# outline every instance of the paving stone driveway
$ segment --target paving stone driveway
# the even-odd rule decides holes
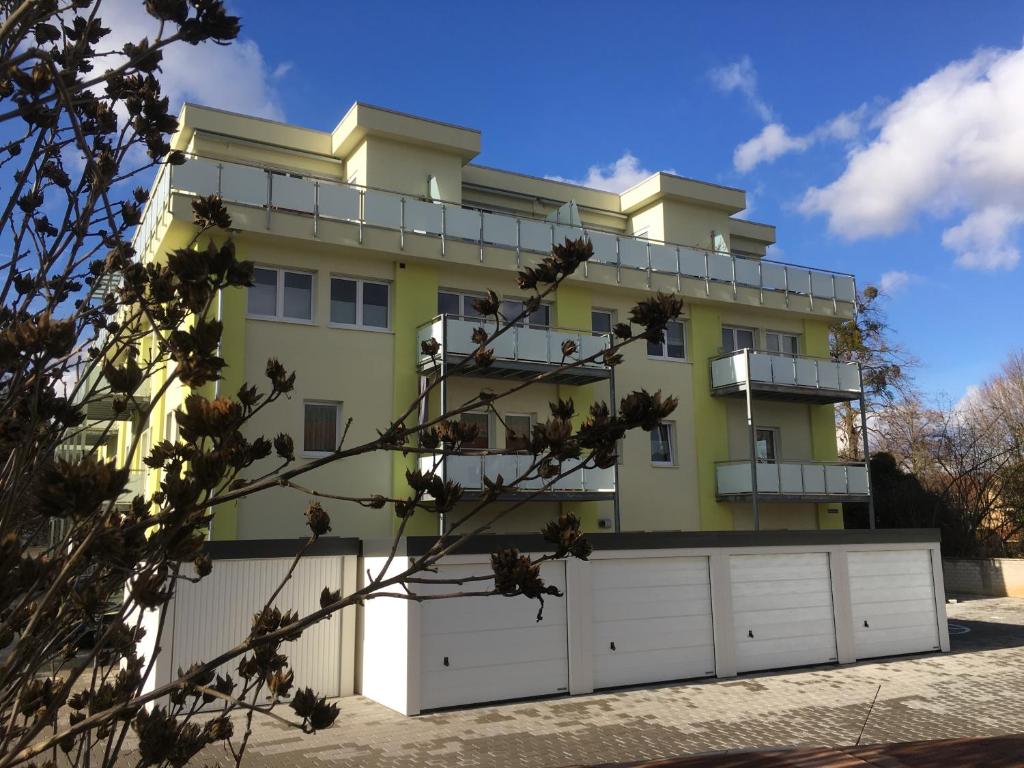
[[[871,743],[1024,733],[1024,709],[1018,705],[1024,693],[1024,599],[1005,598],[967,601],[948,606],[953,653],[771,674],[721,681],[703,681],[444,712],[407,719],[361,697],[342,698],[339,726],[313,736],[302,736],[265,721],[253,735],[248,765],[257,768],[325,767],[400,768],[419,766],[555,766],[645,759],[721,750],[802,745],[847,745],[856,742],[875,692],[879,696],[864,730],[862,743]],[[211,763],[218,754],[202,755]]]

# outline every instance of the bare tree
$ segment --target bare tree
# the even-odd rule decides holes
[[[869,441],[877,415],[913,389],[908,370],[915,362],[891,337],[892,333],[883,310],[878,303],[882,294],[877,287],[868,285],[856,296],[856,313],[852,319],[839,321],[832,326],[830,338],[830,354],[834,360],[859,363],[861,367]],[[845,458],[856,461],[863,460],[862,445],[860,403],[855,400],[836,405],[837,429],[840,449]]]
[[[681,300],[664,294],[645,298],[615,330],[604,351],[587,356],[566,341],[559,366],[498,392],[484,391],[424,421],[416,418],[420,405],[445,379],[437,376],[406,409],[366,443],[341,442],[329,455],[300,464],[290,435],[255,435],[251,418],[293,392],[297,375],[271,358],[264,383],[246,383],[229,396],[206,397],[226,365],[218,353],[223,329],[209,311],[221,292],[250,285],[253,266],[239,257],[225,231],[232,222],[218,198],[196,199],[194,236],[188,245],[142,264],[129,241],[148,194],[130,180],[160,164],[185,161],[167,142],[177,127],[158,79],[162,51],[171,45],[227,43],[237,35],[240,23],[216,0],[147,0],[144,7],[159,24],[158,35],[110,51],[98,0],[5,3],[0,36],[0,123],[6,128],[0,167],[8,198],[0,217],[5,256],[0,321],[0,752],[0,767],[42,762],[108,766],[118,761],[129,738],[137,745],[132,759],[140,766],[184,765],[210,744],[223,742],[237,763],[245,755],[250,729],[236,735],[230,713],[264,714],[310,732],[333,724],[338,708],[309,689],[295,690],[285,644],[347,606],[376,598],[424,600],[471,594],[543,599],[560,594],[539,576],[544,559],[590,556],[578,519],[567,513],[544,528],[553,552],[536,560],[511,548],[493,553],[490,572],[470,579],[446,580],[437,568],[445,557],[578,467],[612,466],[617,442],[630,429],[651,430],[675,409],[676,399],[643,391],[629,393],[616,407],[597,401],[580,420],[571,401],[552,402],[550,416],[529,435],[527,468],[516,477],[491,479],[478,502],[458,507],[463,489],[432,471],[407,473],[409,493],[329,497],[376,513],[391,508],[400,520],[388,563],[393,563],[412,512],[457,515],[426,553],[394,572],[386,566],[352,595],[323,589],[319,609],[302,616],[276,601],[308,546],[330,530],[330,518],[316,500],[305,509],[310,539],[239,642],[149,691],[143,686],[154,659],[138,655],[144,612],[156,613],[156,637],[146,640],[159,648],[165,610],[181,580],[202,580],[214,567],[202,548],[215,505],[284,485],[316,498],[330,496],[301,484],[312,469],[378,451],[434,455],[435,469],[445,456],[467,451],[476,429],[458,418],[584,364],[620,365],[623,348],[640,340],[661,340],[667,323],[680,316]],[[145,424],[175,381],[193,391],[177,414],[180,437],[154,445],[142,459],[160,474],[159,491],[121,506],[129,473],[104,453],[114,423],[88,417],[98,403]],[[568,241],[518,274],[517,287],[528,295],[518,315],[505,316],[495,291],[479,300],[474,352],[445,375],[491,366],[494,342],[531,313],[593,254],[588,241]],[[495,499],[527,482],[538,490],[520,492],[518,502],[497,507]],[[447,594],[419,595],[415,586],[425,583],[450,585]],[[124,594],[110,622],[99,621],[112,595]],[[217,716],[200,721],[195,717],[203,703],[218,703]],[[96,628],[95,642],[81,649],[82,627]],[[142,449],[138,430],[127,447],[129,459]],[[438,342],[423,341],[424,355],[439,355]],[[215,674],[230,661],[238,677]],[[275,461],[270,473],[255,471],[263,460]],[[273,712],[283,702],[290,714]]]

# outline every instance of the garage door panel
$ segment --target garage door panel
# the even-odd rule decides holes
[[[567,691],[568,669],[567,660],[506,664],[488,667],[486,677],[482,677],[480,669],[476,668],[436,671],[424,671],[422,676],[423,688],[421,705],[423,709],[428,709],[534,696]],[[552,681],[562,681],[560,685],[553,688]]]
[[[815,614],[805,614],[803,618],[795,618],[790,621],[778,621],[773,623],[759,622],[755,618],[744,621],[738,615],[735,620],[736,634],[738,639],[746,642],[750,640],[768,640],[792,638],[796,637],[805,638],[820,636],[834,637],[834,620],[831,613],[820,612]],[[748,636],[752,631],[754,638]]]
[[[710,599],[707,586],[703,588],[662,588],[638,593],[636,589],[609,590],[594,607],[594,620],[598,622],[623,619],[642,619],[677,616],[699,616],[710,615]]]
[[[516,597],[488,596],[446,599],[424,602],[421,623],[422,634],[427,635],[438,633],[447,634],[463,631],[484,631],[502,629],[537,623],[536,618],[539,602],[521,596]],[[565,598],[547,597],[542,624],[564,625],[566,621]],[[467,576],[483,575],[489,571],[489,565],[444,566],[440,571],[440,578],[463,578]],[[564,595],[565,588],[564,567],[563,563],[547,563],[542,566],[542,576],[546,583],[556,586]],[[436,594],[454,592],[462,589],[457,585],[418,585],[420,594]],[[474,589],[480,588],[471,586],[465,588]]]
[[[423,602],[420,611],[421,709],[426,709],[563,692],[568,688],[567,620],[565,598],[548,597],[545,601],[542,621],[536,621],[539,602],[522,597],[510,598],[491,596]],[[443,565],[438,578],[456,578],[487,573],[488,565]],[[541,573],[546,582],[565,590],[564,563],[544,563]],[[453,591],[452,585],[425,585],[424,592]]]
[[[738,672],[824,663],[837,660],[834,613],[828,556],[825,552],[800,554],[734,555],[730,557],[731,586]]]
[[[676,680],[713,675],[715,666],[713,644],[691,647],[686,655],[680,655],[677,649],[646,650],[634,653],[616,653],[613,660],[614,664],[605,664],[603,657],[596,659],[594,678],[595,687],[600,688],[646,683],[661,681]],[[659,669],[661,676],[656,680],[647,679],[651,668]]]
[[[705,644],[711,633],[712,624],[710,616],[705,617],[666,618],[647,621],[640,627],[629,621],[595,623],[592,643],[595,654],[608,654],[649,649],[687,648]],[[610,644],[615,643],[616,651],[611,651]]]
[[[564,628],[557,626],[541,626],[534,628],[517,628],[483,632],[465,632],[448,635],[425,636],[422,641],[423,669],[443,669],[446,657],[450,668],[459,669],[482,667],[496,664],[525,662],[531,660],[555,660],[565,657],[566,649]]]
[[[622,588],[693,585],[698,586],[706,585],[708,581],[706,558],[633,558],[629,559],[596,561],[592,576],[594,588],[602,590]]]
[[[767,581],[799,581],[828,575],[828,564],[827,555],[816,553],[808,554],[764,555],[747,555],[733,556],[730,561],[736,563],[738,558],[749,558],[751,562],[744,562],[742,568],[733,571],[733,583],[753,582],[760,583]]]
[[[763,611],[769,614],[775,612],[782,614],[791,615],[795,612],[803,609],[824,608],[831,614],[832,606],[831,593],[823,591],[819,588],[814,590],[799,591],[792,593],[781,593],[774,595],[743,596],[735,595],[733,599],[734,611],[741,613],[752,611]]]
[[[935,650],[940,648],[931,555],[929,549],[915,550],[857,551],[848,554],[851,602],[853,615],[855,656],[859,659]]]
[[[708,558],[692,556],[668,558],[632,558],[594,561],[591,567],[593,616],[592,635],[594,685],[598,688],[705,676],[714,672],[714,654]]]

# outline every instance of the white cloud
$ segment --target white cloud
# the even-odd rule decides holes
[[[912,283],[917,280],[917,276],[905,271],[894,270],[883,273],[880,278],[879,287],[882,293],[891,295],[901,291]]]
[[[293,68],[294,64],[290,61],[280,63],[276,66],[271,74],[271,79],[276,81],[285,77]]]
[[[759,97],[756,71],[749,56],[744,56],[737,61],[727,65],[710,70],[708,76],[714,86],[719,90],[726,93],[738,91],[744,95],[751,107],[765,123],[773,122],[773,114],[771,108]]]
[[[820,141],[829,140],[852,141],[860,134],[862,123],[867,110],[867,105],[862,105],[855,110],[842,113],[802,136],[792,136],[783,124],[776,122],[768,123],[758,135],[737,147],[734,152],[733,161],[735,169],[743,173],[749,172],[759,164],[772,162],[784,154],[803,152]]]
[[[555,176],[547,176],[548,179],[619,193],[626,190],[647,178],[656,172],[642,167],[638,159],[631,152],[626,151],[623,155],[612,163],[607,165],[591,165],[583,179],[571,179]],[[675,173],[675,170],[667,170],[666,173]]]
[[[1012,269],[1021,258],[1013,239],[1024,221],[1024,71],[1024,48],[1016,50],[983,50],[966,60],[954,62],[908,90],[873,122],[878,134],[868,144],[851,152],[844,172],[828,186],[808,189],[799,208],[806,214],[826,214],[831,231],[849,239],[895,234],[910,226],[921,213],[943,218],[959,211],[964,220],[944,231],[943,245],[955,253],[958,266],[985,269]]]
[[[237,40],[226,46],[209,42],[196,46],[176,42],[164,50],[160,79],[164,93],[170,101],[173,114],[186,100],[232,111],[279,120],[285,117],[279,95],[271,82],[272,76],[258,44],[251,40]],[[113,30],[103,41],[103,48],[118,50],[128,41],[136,42],[143,37],[155,38],[159,25],[137,0],[107,0],[100,9],[105,24]]]
[[[770,123],[764,127],[760,134],[735,148],[733,159],[735,168],[741,172],[748,172],[761,163],[770,163],[780,156],[792,152],[803,152],[810,144],[807,138],[790,136],[784,126],[778,123]]]
[[[969,214],[960,224],[948,229],[943,233],[942,242],[946,248],[957,253],[955,263],[962,267],[988,270],[1003,269],[1009,270],[1014,268],[1020,260],[1020,252],[1011,239],[1015,230],[1024,220],[1024,211],[1014,209],[1007,205],[992,205]]]

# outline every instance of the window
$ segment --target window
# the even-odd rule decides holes
[[[349,278],[331,277],[330,318],[331,324],[368,328],[385,329],[389,328],[389,285],[385,283],[367,281]]]
[[[165,417],[164,440],[172,443],[176,443],[178,439],[178,433],[176,417],[176,413],[172,411],[167,413]]]
[[[775,428],[757,428],[755,435],[755,445],[757,461],[760,463],[775,463],[777,460],[778,436],[778,430]]]
[[[550,310],[551,308],[549,304],[542,304],[539,308],[530,314],[528,318],[528,323],[531,328],[546,328],[550,326]],[[506,299],[501,302],[501,311],[504,317],[509,320],[516,317],[523,312],[524,306],[523,301],[515,299]],[[522,326],[526,325],[526,318],[516,324]]]
[[[507,451],[524,451],[529,449],[533,420],[532,415],[517,415],[509,414],[504,417],[506,428],[506,434],[505,445]]]
[[[722,347],[723,353],[729,353],[738,350],[745,349],[755,349],[755,331],[751,329],[722,326]]]
[[[464,448],[483,450],[490,448],[490,433],[489,424],[490,420],[487,413],[471,413],[463,413],[460,417],[460,422],[475,424],[478,428],[478,433],[476,439],[463,444]]]
[[[661,422],[650,432],[651,452],[651,464],[659,466],[674,466],[674,425],[670,422]]]
[[[600,310],[596,309],[591,312],[592,318],[592,332],[596,334],[610,334],[615,323],[615,317],[614,312],[607,310]]]
[[[307,454],[325,454],[335,451],[338,446],[338,427],[340,420],[341,404],[337,402],[321,401],[304,401],[304,430],[303,451]]]
[[[313,277],[312,273],[261,267],[254,269],[254,284],[248,290],[248,315],[256,318],[312,321],[313,307]]]
[[[480,315],[473,306],[473,302],[480,297],[479,295],[446,290],[438,291],[438,314],[471,318],[480,317]]]
[[[766,335],[766,344],[768,352],[772,352],[795,356],[799,354],[799,339],[798,335],[775,332],[768,332]]]
[[[667,324],[662,343],[647,341],[647,353],[649,357],[684,360],[686,356],[685,351],[685,336],[683,322],[671,321]]]

